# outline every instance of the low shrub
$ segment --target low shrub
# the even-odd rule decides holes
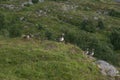
[[[111,42],[113,45],[115,50],[120,50],[120,28],[114,28],[111,33],[110,38]]]
[[[11,38],[16,37],[20,37],[22,35],[22,31],[21,28],[15,25],[16,26],[12,26],[9,30],[9,33],[10,37],[13,37]]]
[[[88,32],[95,32],[96,30],[96,28],[92,21],[88,20],[83,20],[80,25],[80,29],[84,30]]]
[[[113,9],[112,8],[109,12],[110,17],[111,16],[120,18],[120,12],[117,11]]]
[[[38,3],[40,1],[38,0],[32,0],[32,3]]]
[[[5,28],[5,17],[1,12],[0,15],[0,30]]]

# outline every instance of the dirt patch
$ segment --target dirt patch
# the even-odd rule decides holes
[[[79,49],[75,47],[71,47],[70,49],[69,47],[69,53],[73,54],[77,54],[81,51]]]
[[[57,45],[51,43],[47,43],[44,48],[46,50],[52,50],[57,49]]]

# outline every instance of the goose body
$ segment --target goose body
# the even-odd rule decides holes
[[[89,49],[87,47],[87,50],[84,52],[87,56],[89,53]]]
[[[64,37],[62,36],[63,37],[59,38],[59,41],[62,42],[64,41]]]
[[[93,48],[90,54],[90,56],[93,56],[94,54],[94,50]]]
[[[59,37],[59,42],[64,42],[64,33],[62,33],[60,39]]]

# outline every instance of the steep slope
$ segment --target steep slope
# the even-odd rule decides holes
[[[0,80],[89,80],[107,80],[107,78],[106,78],[100,74],[99,70],[95,64],[93,64],[94,60],[88,58],[84,55],[82,54],[83,52],[77,47],[73,45],[69,44],[66,45],[66,44],[49,41],[44,41],[44,43],[39,41],[14,39],[11,39],[7,40],[0,40]]]
[[[107,61],[112,64],[120,68],[120,32],[120,3],[117,3],[113,0],[44,0],[44,2],[40,2],[35,4],[31,4],[28,0],[0,0],[0,39],[2,36],[3,40],[0,40],[2,45],[1,49],[1,71],[6,73],[1,73],[1,79],[7,79],[12,78],[19,79],[23,78],[23,80],[28,78],[28,77],[32,79],[39,79],[39,74],[43,79],[43,80],[54,75],[58,76],[58,80],[62,80],[63,78],[68,79],[73,77],[73,80],[77,80],[74,78],[80,79],[80,80],[83,75],[83,79],[87,80],[88,78],[99,80],[103,80],[104,77],[98,76],[99,72],[95,66],[92,66],[95,68],[91,69],[87,64],[93,65],[91,63],[92,61],[88,62],[90,60],[80,54],[69,54],[71,51],[67,49],[70,48],[74,45],[75,45],[79,47],[80,49],[85,50],[89,47],[90,50],[94,48],[95,49],[95,53],[94,57]],[[45,45],[49,45],[49,41],[45,44],[44,41],[45,40],[57,41],[58,37],[63,33],[65,33],[65,42],[73,44],[73,45],[69,45],[60,44],[55,42],[50,42],[50,47]],[[19,38],[23,35],[27,35],[30,34],[34,35],[34,39],[32,43],[32,41],[27,41],[29,42],[22,40],[22,41],[11,39],[9,41],[9,38],[14,38],[19,37]],[[52,65],[55,65],[59,71],[54,73],[50,72],[52,74],[51,75],[46,73],[46,71],[40,72],[40,71],[44,70],[49,67],[50,66],[50,70],[53,71]],[[34,64],[39,62],[39,60],[46,61],[47,57],[48,61],[54,59],[53,62],[47,63],[49,62],[44,63],[40,62],[40,65]],[[89,68],[85,68],[85,72],[80,76],[79,76],[82,71],[84,70],[83,66],[87,67]],[[43,43],[36,42],[34,43],[35,40],[39,40],[43,41]],[[78,56],[79,57],[82,62],[77,61]],[[64,68],[68,70],[68,73],[64,72]],[[60,67],[61,66],[61,64],[63,66],[61,71]],[[73,49],[72,51],[76,53],[76,49],[75,47],[75,52]],[[34,61],[34,57],[35,59],[35,63],[30,63]],[[22,60],[24,62],[25,60],[25,63],[21,64]],[[13,68],[6,67],[9,66],[9,65],[13,67]],[[21,69],[25,66],[25,68],[27,64],[27,68]],[[13,69],[11,70],[12,71],[7,72],[9,69]],[[11,56],[6,53],[10,52]],[[45,58],[43,53],[46,53]],[[36,76],[37,77],[31,76],[35,74]],[[62,78],[63,74],[65,74],[66,75]],[[68,65],[66,66],[63,64],[67,64],[68,62]],[[64,61],[66,63],[60,63]],[[82,65],[84,61],[85,65]],[[17,65],[14,68],[13,65]],[[40,67],[40,70],[38,70],[38,67]],[[75,69],[75,71],[73,67],[77,67]],[[46,68],[44,69],[43,67],[46,66]],[[82,67],[83,69],[83,70],[79,68]],[[5,76],[7,74],[8,78]],[[42,66],[41,65],[42,63],[44,65]],[[6,41],[8,38],[8,42]],[[33,53],[32,51],[31,49],[33,49]],[[78,51],[78,53],[82,53],[80,52]],[[17,53],[19,54],[21,55],[17,55]],[[40,55],[39,57],[39,53],[41,53]],[[27,58],[26,60],[26,56],[28,56]],[[80,74],[79,70],[81,70]],[[68,75],[67,78],[65,76]],[[59,60],[55,62],[54,61]],[[61,62],[58,61],[60,60]],[[18,66],[18,71],[17,69]],[[34,69],[35,66],[35,71]],[[15,73],[14,70],[15,68]],[[96,71],[98,72],[93,72]],[[77,75],[72,75],[75,74]]]

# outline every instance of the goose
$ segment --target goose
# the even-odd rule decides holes
[[[30,39],[30,35],[26,35],[26,38],[29,39]]]
[[[60,42],[64,42],[64,33],[62,33],[61,37],[59,39]]]
[[[63,37],[59,38],[59,41],[62,42],[64,41],[64,37],[62,36]]]
[[[85,52],[83,53],[87,55],[89,54],[89,48],[87,48]]]
[[[92,49],[91,54],[90,52],[90,56],[93,56],[94,54],[94,50],[96,49]]]
[[[28,39],[30,39],[30,35],[22,35],[22,38],[30,40]]]

